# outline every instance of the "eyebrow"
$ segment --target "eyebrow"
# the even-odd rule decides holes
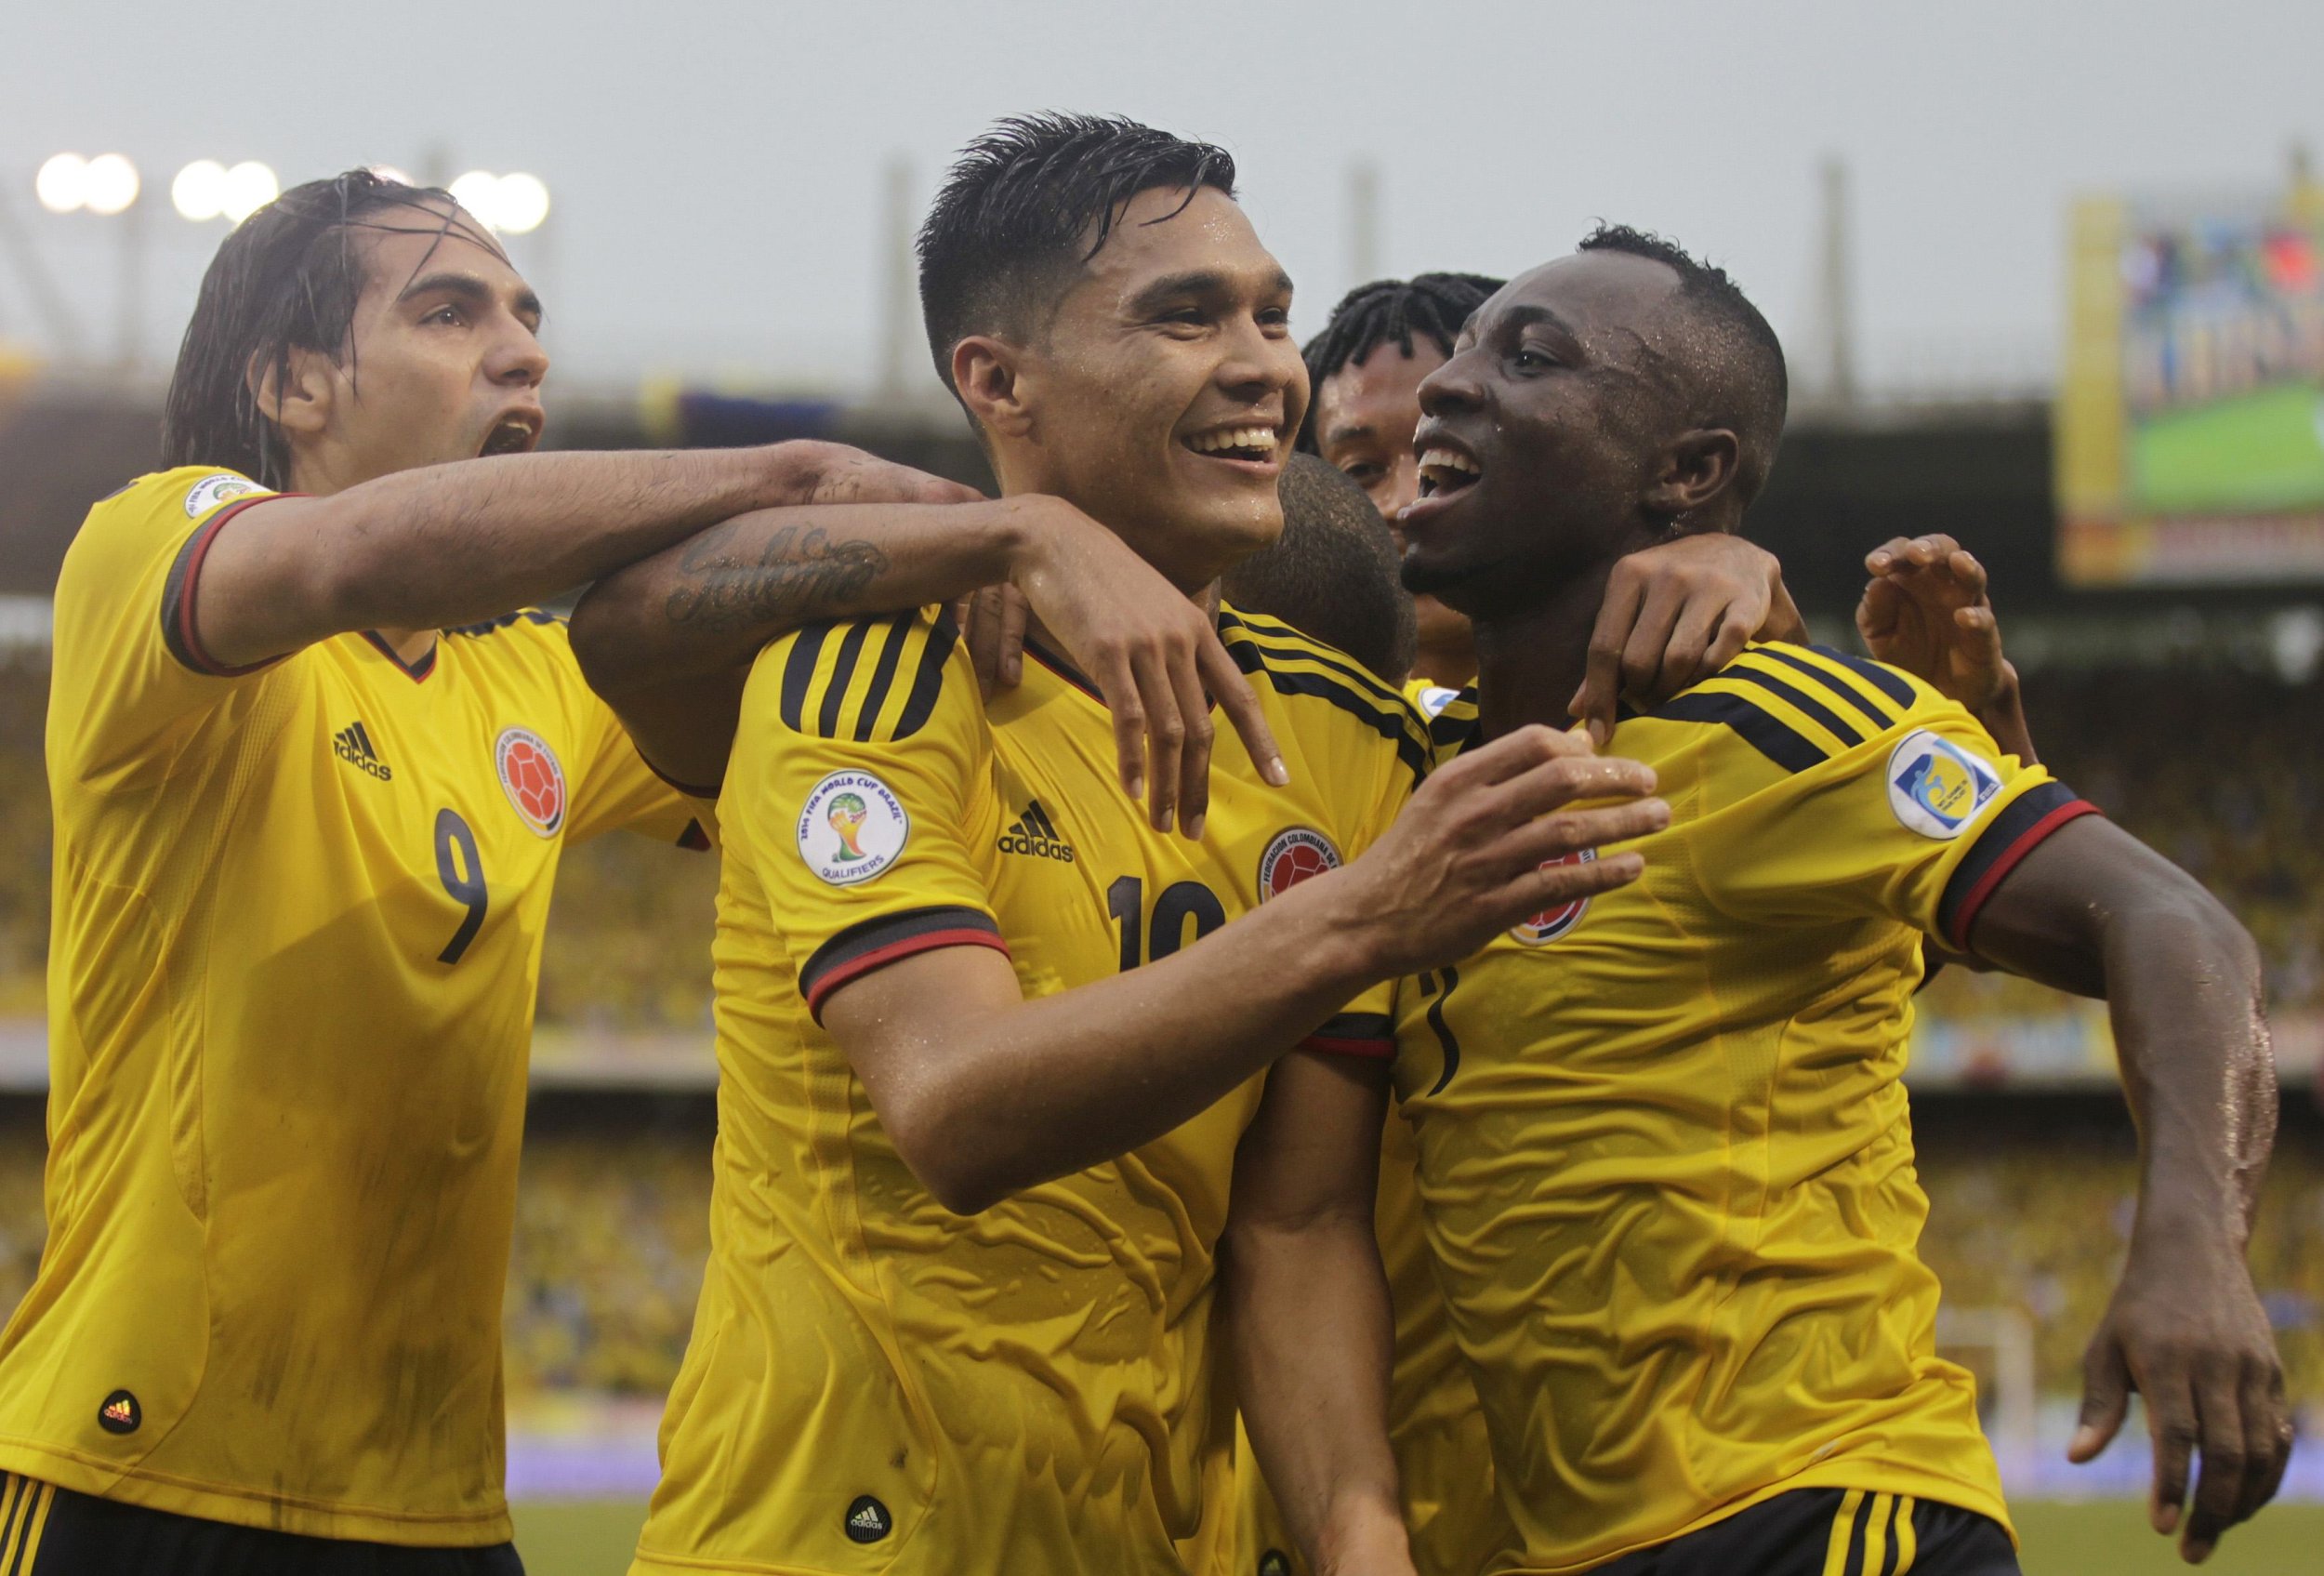
[[[1555,328],[1578,340],[1581,337],[1573,326],[1551,309],[1538,305],[1519,303],[1507,308],[1500,313],[1500,326],[1520,327],[1538,323]],[[1473,318],[1471,324],[1463,326],[1474,326]]]
[[[436,271],[415,280],[398,297],[399,303],[428,294],[448,295],[479,306],[489,306],[495,298],[492,288],[475,275],[457,271]],[[520,293],[514,304],[516,314],[539,320],[544,313],[537,294],[528,288]]]
[[[1232,283],[1229,275],[1218,270],[1195,270],[1164,276],[1152,282],[1130,298],[1129,306],[1133,312],[1151,311],[1172,298],[1220,294],[1231,288]],[[1267,286],[1271,291],[1288,295],[1294,288],[1287,272],[1278,270]]]
[[[1377,435],[1376,424],[1367,422],[1348,422],[1335,425],[1325,430],[1322,442],[1333,444],[1347,442]]]

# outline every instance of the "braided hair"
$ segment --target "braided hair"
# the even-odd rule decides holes
[[[1353,288],[1338,302],[1325,328],[1306,343],[1303,352],[1313,388],[1349,365],[1360,364],[1380,346],[1394,341],[1407,358],[1414,353],[1416,335],[1432,342],[1447,357],[1462,324],[1480,305],[1500,288],[1504,281],[1477,273],[1423,272],[1406,280],[1380,280]],[[1315,452],[1313,401],[1299,438],[1300,449]]]

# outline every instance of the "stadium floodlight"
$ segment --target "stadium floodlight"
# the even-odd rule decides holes
[[[35,179],[35,192],[41,205],[51,213],[61,214],[76,211],[86,203],[88,162],[78,153],[61,152],[51,157],[40,166]]]
[[[527,173],[518,172],[503,176],[498,182],[497,199],[500,210],[499,229],[512,233],[522,234],[537,229],[548,214],[550,203],[548,191],[541,180]]]
[[[177,212],[189,221],[205,222],[221,216],[225,208],[227,175],[225,167],[214,160],[201,159],[190,163],[178,171],[171,185],[171,201]]]
[[[90,212],[102,216],[117,215],[127,209],[138,198],[141,184],[138,170],[129,159],[119,153],[104,153],[87,162],[83,178],[83,205]]]
[[[456,179],[448,190],[464,209],[494,232],[523,235],[538,228],[549,212],[550,199],[547,186],[537,178],[521,171],[503,176],[474,169]]]
[[[281,193],[276,173],[268,166],[258,161],[244,161],[225,170],[221,209],[225,216],[237,225],[258,208],[273,201]]]

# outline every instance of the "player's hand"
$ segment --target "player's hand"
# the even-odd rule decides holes
[[[1013,584],[1004,583],[985,588],[957,604],[956,613],[984,696],[988,699],[1001,690],[1014,688],[1022,682],[1023,647],[1030,609],[1023,593]]]
[[[1865,563],[1870,578],[1856,611],[1856,625],[1874,658],[1911,672],[1974,712],[1988,707],[2015,678],[2003,657],[1997,620],[1987,596],[1987,575],[1981,563],[1949,536],[1939,534],[1912,538],[1894,538],[1869,553]]]
[[[1098,688],[1113,717],[1120,778],[1125,793],[1147,801],[1149,822],[1158,831],[1176,826],[1188,838],[1199,836],[1206,813],[1214,730],[1209,709],[1214,702],[1242,739],[1264,780],[1279,787],[1290,779],[1256,695],[1218,637],[1212,614],[1183,594],[1113,534],[1062,500],[1043,497],[1032,506],[1024,550],[1010,577],[1034,616]],[[1008,610],[1005,597],[992,610],[1005,631]],[[997,678],[1010,679],[1009,669],[997,667]]]
[[[1684,536],[1625,556],[1617,562],[1591,639],[1585,680],[1568,706],[1601,747],[1612,734],[1618,698],[1626,695],[1642,707],[1657,705],[1727,666],[1753,638],[1792,640],[1803,636],[1803,625],[1780,578],[1780,565],[1772,554],[1737,536],[1709,532]]]
[[[1586,735],[1534,725],[1463,753],[1428,777],[1390,828],[1344,871],[1345,921],[1373,947],[1376,977],[1396,976],[1463,960],[1499,933],[1535,914],[1630,883],[1644,871],[1643,858],[1632,851],[1564,864],[1557,861],[1658,831],[1669,824],[1669,806],[1654,797],[1655,774],[1638,762],[1597,756]]]
[[[1936,534],[1915,538],[1894,538],[1867,556],[1866,568],[1871,576],[1855,614],[1858,629],[1873,657],[1915,674],[1975,715],[2005,750],[2029,762],[2037,759],[2025,715],[2016,670],[2004,657],[1997,619],[1987,594],[1987,575],[1981,563],[1948,535]]]
[[[2290,1458],[2293,1428],[2280,1362],[2269,1326],[2240,1253],[2224,1253],[2216,1265],[2189,1265],[2186,1253],[2143,1252],[2135,1241],[2123,1278],[2085,1355],[2085,1395],[2067,1458],[2078,1464],[2093,1460],[2112,1440],[2124,1420],[2131,1389],[2143,1396],[2155,1454],[2149,1523],[2161,1535],[2179,1531],[2182,1556],[2192,1564],[2207,1558],[2225,1529],[2251,1516],[2277,1492]],[[2189,1504],[2190,1457],[2199,1452],[2199,1475]]]
[[[795,441],[772,446],[769,453],[776,457],[778,497],[767,507],[879,503],[946,504],[976,501],[984,497],[975,488],[881,458],[848,445],[818,441]]]

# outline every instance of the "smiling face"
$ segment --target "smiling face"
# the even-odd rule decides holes
[[[1307,375],[1288,328],[1291,284],[1231,197],[1206,186],[1188,202],[1182,189],[1155,188],[1135,195],[1030,344],[1010,347],[1022,430],[986,422],[1004,491],[1056,493],[1111,527],[1174,583],[1190,591],[1209,584],[1231,563],[1274,541],[1283,527],[1277,483],[1307,403]]]
[[[366,282],[352,316],[349,353],[335,364],[324,357],[301,357],[279,418],[293,453],[292,485],[310,492],[334,490],[397,471],[484,455],[529,451],[537,444],[546,421],[539,392],[549,364],[538,339],[541,304],[484,230],[457,209],[441,232],[414,209],[390,232],[363,231],[357,243],[366,251]]]
[[[1615,252],[1584,252],[1514,279],[1477,311],[1447,362],[1425,378],[1419,392],[1423,417],[1414,442],[1420,497],[1405,512],[1405,583],[1473,616],[1535,605],[1575,574],[1654,540],[1661,526],[1645,504],[1680,428],[1671,359],[1659,347],[1667,310],[1679,292],[1679,275],[1661,262]]]

